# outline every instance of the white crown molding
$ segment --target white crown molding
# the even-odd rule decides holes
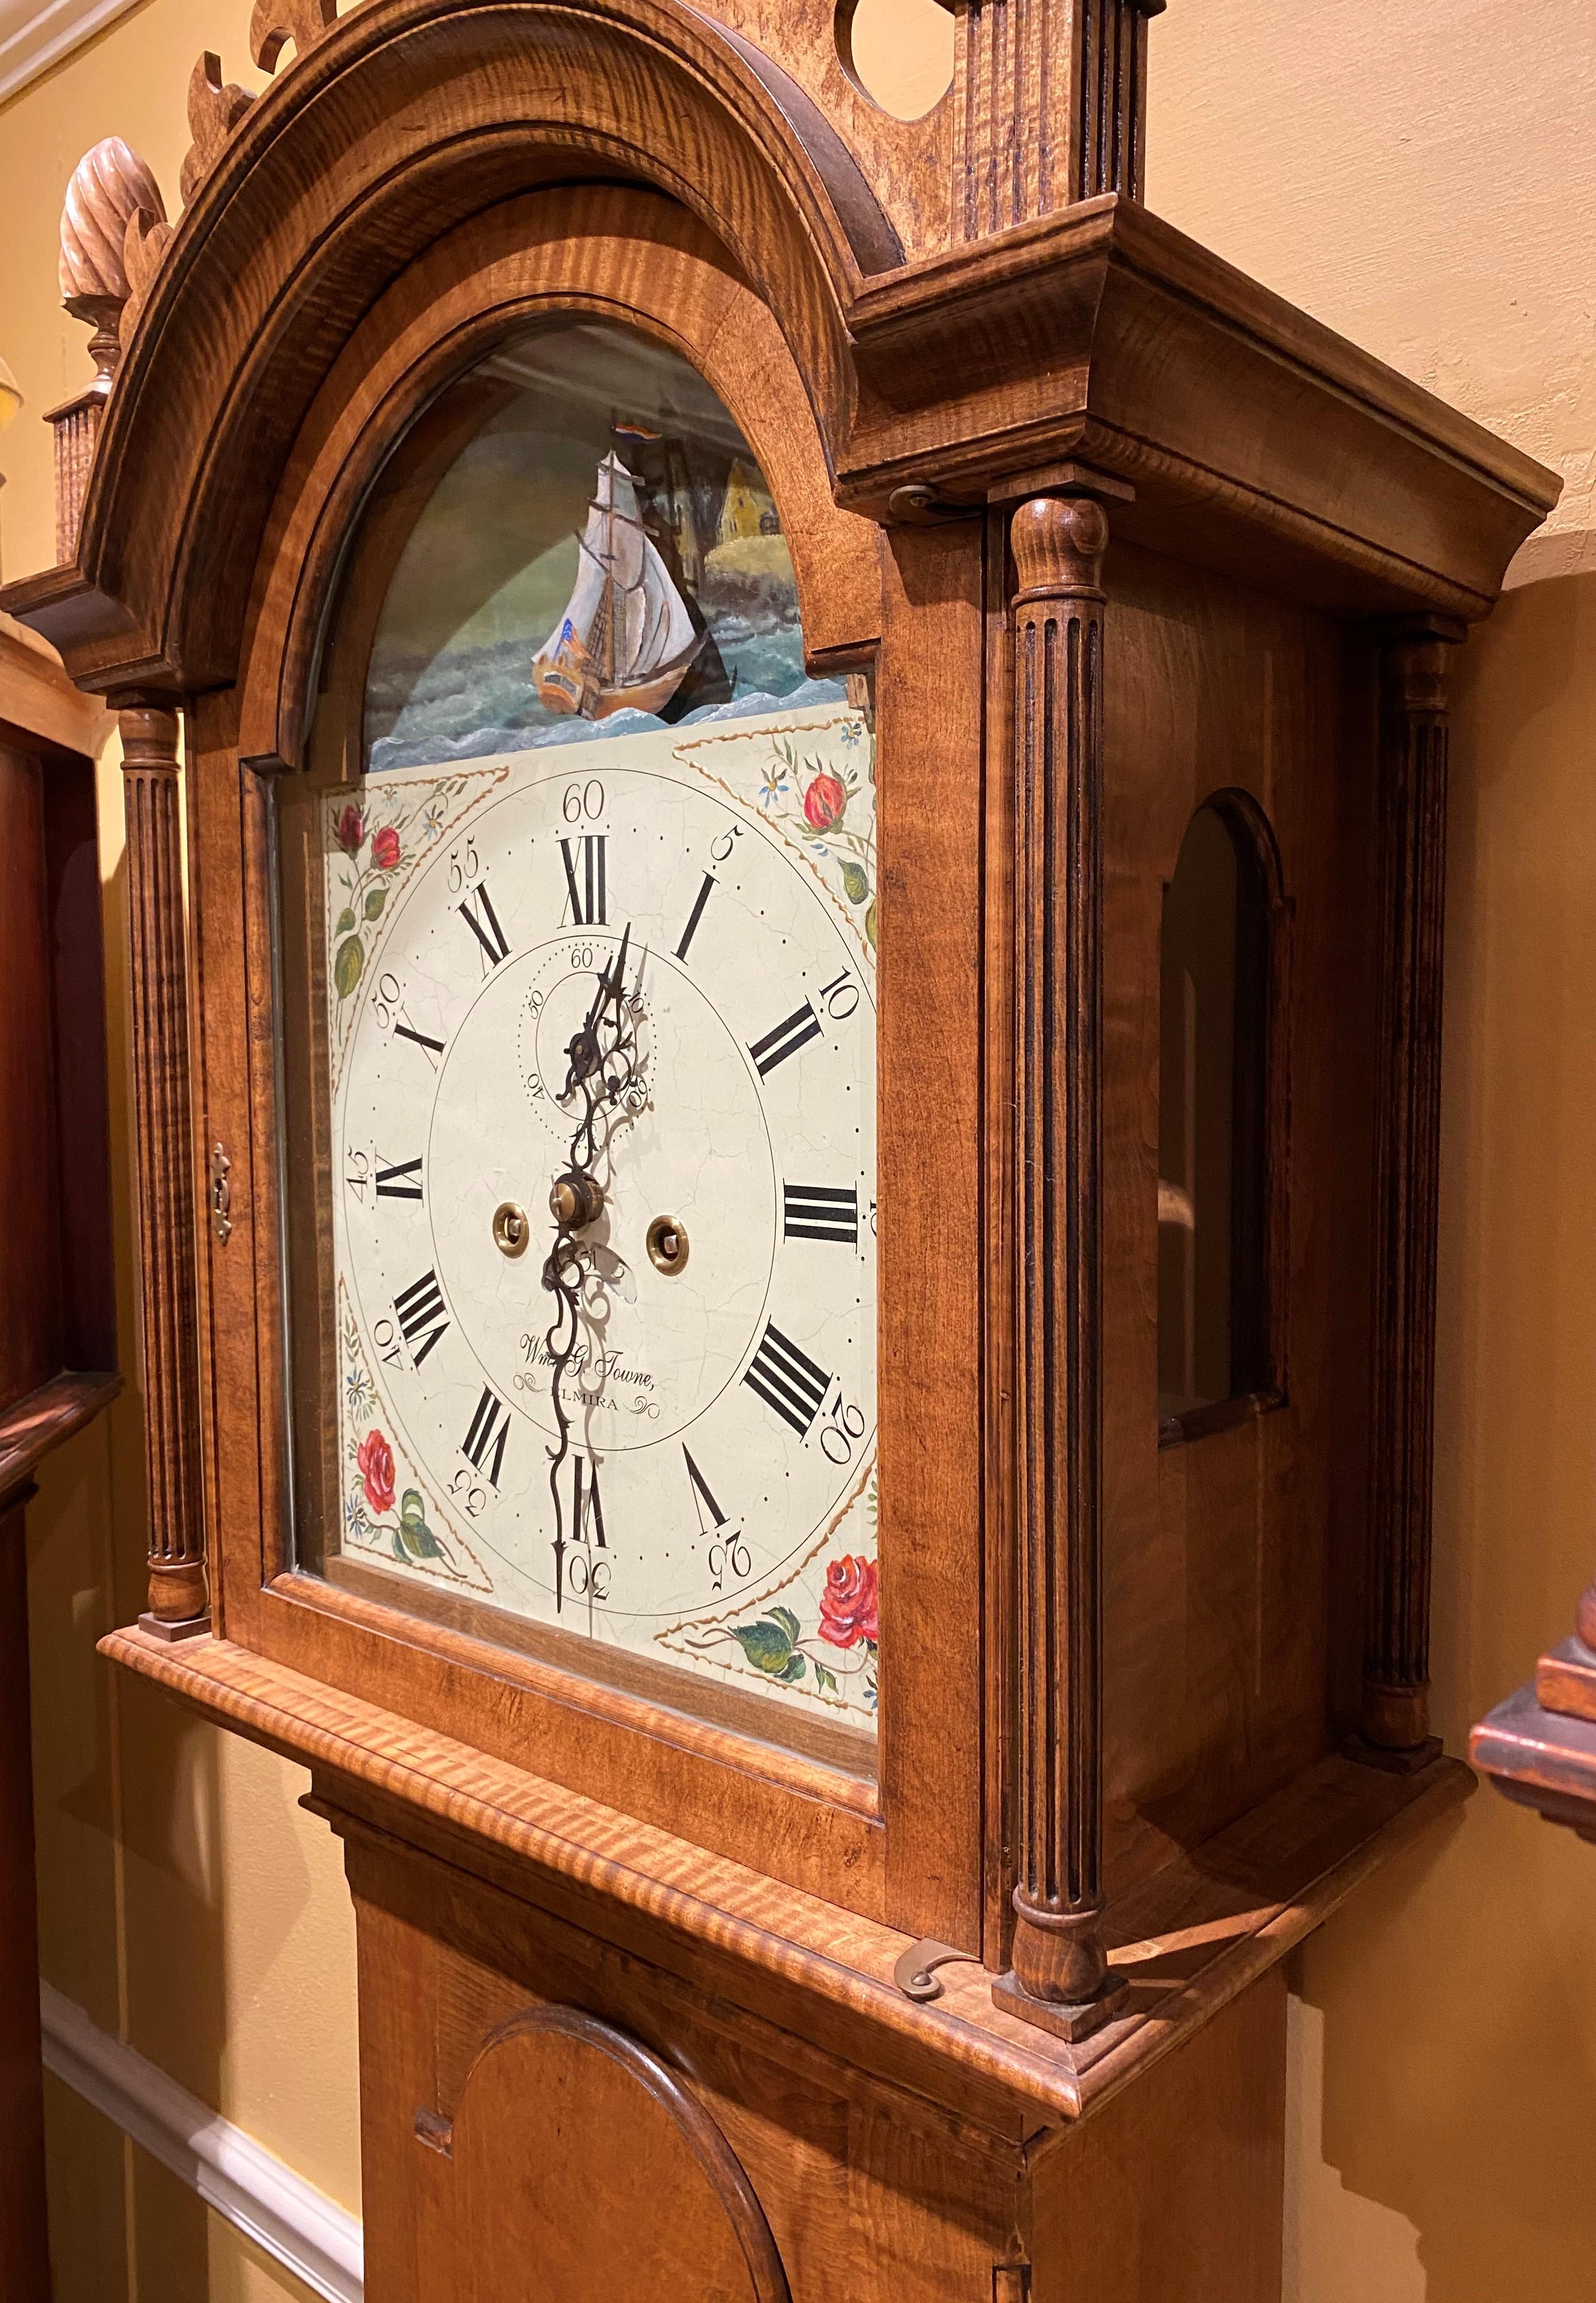
[[[106,24],[134,4],[136,0],[52,0],[42,8],[30,4],[30,0],[0,0],[0,105]]]
[[[240,2129],[207,2108],[130,2046],[102,2032],[80,2007],[47,1984],[40,1984],[45,2066],[198,2193],[207,2204],[327,2303],[363,2303],[363,2236],[361,2224]]]

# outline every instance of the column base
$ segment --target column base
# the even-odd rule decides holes
[[[1081,2003],[1054,2002],[1040,1999],[1026,1991],[1011,1970],[995,1978],[992,1986],[993,2003],[1003,2010],[1072,2044],[1080,2042],[1129,2011],[1129,1981],[1110,1973],[1095,1993]]]
[[[213,1626],[210,1614],[208,1610],[202,1614],[175,1621],[163,1619],[148,1611],[141,1613],[137,1619],[139,1629],[159,1640],[173,1642],[211,1634]]]
[[[1341,1746],[1344,1755],[1356,1763],[1403,1776],[1418,1773],[1433,1763],[1442,1754],[1441,1738],[1428,1734],[1420,1743],[1408,1749],[1390,1749],[1371,1742],[1356,1733],[1346,1738]]]

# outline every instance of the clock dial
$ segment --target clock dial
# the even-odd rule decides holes
[[[835,704],[377,775],[322,800],[332,1236],[342,1367],[339,1448],[343,1551],[526,1616],[806,1703],[870,1717],[874,1701],[874,857],[872,739],[864,716]]]

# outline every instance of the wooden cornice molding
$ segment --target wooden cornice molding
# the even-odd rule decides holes
[[[23,736],[90,757],[97,757],[114,723],[97,696],[83,695],[70,680],[55,650],[23,625],[0,612],[0,720]]]
[[[913,2001],[894,1983],[893,1970],[914,1939],[776,1881],[221,1639],[171,1644],[131,1629],[108,1635],[99,1651],[164,1688],[187,1706],[312,1770],[315,1807],[343,1832],[389,1832],[739,2004],[747,2004],[850,2063],[910,2086],[972,2126],[1012,2141],[1082,2117],[1176,2046],[1322,1921],[1371,1870],[1470,1794],[1474,1778],[1459,1762],[1442,1758],[1414,1776],[1388,1775],[1333,1756],[1115,1905],[1106,1929],[1110,1966],[1129,1983],[1127,2012],[1073,2047],[995,2006],[987,1972],[972,1960],[940,1966],[936,2000]]]
[[[914,485],[975,510],[1019,472],[1068,460],[1090,464],[1134,484],[1136,505],[1115,521],[1116,534],[1257,579],[1262,553],[1282,590],[1352,616],[1437,611],[1474,620],[1490,611],[1512,554],[1557,501],[1561,482],[1531,459],[1250,279],[1134,202],[1110,194],[863,283],[847,311],[857,378],[857,415],[837,464],[839,500],[882,518],[895,492]]]

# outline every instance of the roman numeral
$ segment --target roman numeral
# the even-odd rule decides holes
[[[465,897],[456,908],[470,928],[481,947],[488,966],[496,966],[508,956],[509,945],[494,908],[485,878],[474,891]]]
[[[578,1543],[595,1542],[600,1548],[607,1548],[599,1488],[597,1463],[587,1463],[579,1454],[572,1459],[573,1540]],[[586,1490],[584,1484],[584,1469],[587,1472]]]
[[[727,1524],[726,1519],[697,1465],[684,1443],[683,1451],[688,1476],[694,1493],[695,1505],[697,1509],[701,1533],[714,1532]],[[710,1523],[706,1529],[703,1519],[705,1508],[709,1513]]]
[[[419,1156],[413,1160],[384,1168],[379,1166],[376,1171],[376,1196],[419,1202],[423,1201],[422,1160]]]
[[[435,1270],[431,1269],[393,1299],[395,1312],[416,1367],[420,1365],[448,1328],[449,1320]]]
[[[764,1336],[743,1380],[773,1410],[802,1438],[806,1438],[823,1404],[832,1379],[771,1322],[767,1322]]]
[[[393,1026],[394,1035],[404,1037],[428,1052],[435,1071],[436,1059],[443,1053],[443,1042],[415,1029],[406,1021],[396,1017]]]
[[[716,883],[713,875],[705,873],[676,952],[679,959],[687,960],[688,949],[704,912],[711,892]]]
[[[845,1189],[811,1185],[783,1184],[783,1236],[790,1238],[832,1241],[857,1245],[858,1234],[858,1206],[857,1187]]]
[[[462,1453],[478,1472],[484,1472],[490,1483],[497,1490],[510,1422],[508,1409],[488,1385],[485,1385],[462,1446]],[[491,1464],[485,1464],[485,1458],[491,1454]]]
[[[822,1032],[820,1023],[807,1000],[803,1006],[748,1048],[761,1077],[766,1077],[773,1069]]]
[[[606,924],[606,857],[607,834],[587,834],[577,842],[562,838],[558,841],[562,854],[571,918],[570,924],[584,927]],[[578,875],[577,848],[580,848],[581,869]]]

